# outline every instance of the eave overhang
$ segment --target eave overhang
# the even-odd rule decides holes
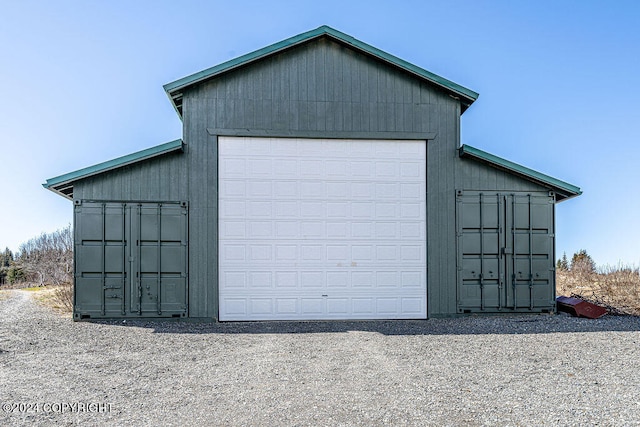
[[[184,145],[182,139],[172,141],[162,144],[91,166],[87,167],[52,178],[43,183],[43,187],[70,200],[73,200],[73,184],[79,180],[89,177],[156,157],[170,153],[183,151]]]
[[[460,158],[469,158],[489,165],[493,167],[507,172],[538,184],[556,193],[556,201],[562,201],[582,194],[581,189],[576,186],[526,167],[494,155],[468,145],[463,145],[458,149]]]

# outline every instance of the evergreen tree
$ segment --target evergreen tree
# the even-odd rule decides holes
[[[8,269],[7,274],[7,280],[9,284],[13,284],[23,282],[25,279],[25,275],[23,270],[19,266],[13,265]]]
[[[12,254],[11,250],[7,247],[4,252],[0,253],[0,268],[5,267],[9,267],[14,259],[13,252]]]
[[[564,252],[562,258],[558,260],[556,266],[557,270],[562,271],[568,271],[570,266],[569,267],[569,262],[567,257],[566,252]]]

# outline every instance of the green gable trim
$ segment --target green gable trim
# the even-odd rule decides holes
[[[577,196],[582,194],[581,188],[534,170],[467,145],[462,145],[459,149],[459,156],[465,158],[471,158],[488,164],[492,166],[506,171],[542,185],[553,190],[561,196],[561,199]]]
[[[183,151],[183,141],[180,139],[149,148],[127,155],[71,172],[49,179],[42,184],[44,188],[48,189],[67,198],[72,199],[73,195],[73,182],[95,175],[102,173],[165,154],[177,151]]]
[[[463,105],[463,111],[477,99],[479,94],[471,90],[392,55],[356,39],[353,37],[327,26],[322,26],[318,28],[295,36],[231,60],[177,80],[163,86],[177,112],[181,117],[181,105],[182,91],[188,87],[250,63],[322,36],[328,36],[338,41],[356,48],[365,53],[406,71],[441,87],[459,97]]]

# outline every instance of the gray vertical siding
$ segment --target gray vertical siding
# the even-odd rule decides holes
[[[327,39],[321,39],[290,51],[279,54],[185,91],[183,104],[184,132],[190,173],[190,272],[190,315],[194,317],[217,317],[217,135],[232,134],[236,131],[261,136],[267,133],[300,137],[317,137],[319,132],[336,137],[348,137],[355,134],[381,139],[391,139],[435,133],[436,138],[428,143],[428,281],[430,312],[437,314],[455,313],[455,203],[454,180],[460,108],[457,101],[417,79]],[[446,252],[433,249],[444,245],[448,248]]]
[[[74,183],[74,199],[110,200],[159,201],[179,201],[186,200],[187,196],[186,192],[188,179],[185,158],[183,153],[173,153],[87,178]]]
[[[189,317],[200,317],[217,318],[217,214],[217,144],[214,138],[209,138],[205,127],[201,124],[206,122],[208,111],[199,107],[198,91],[185,94],[183,108],[190,113],[184,115],[184,139],[186,143],[186,153],[189,175],[190,229],[189,234],[190,241],[189,262],[190,275],[189,290]]]
[[[459,159],[457,171],[457,182],[456,189],[471,190],[513,191],[545,191],[545,188],[530,181],[525,180],[507,172],[482,164],[470,159]]]
[[[459,123],[460,107],[458,103],[449,102],[440,95],[439,114],[432,117],[434,126],[437,130],[437,138],[428,144],[427,187],[427,252],[428,302],[429,316],[436,316],[454,313],[456,309],[455,220],[455,165],[458,160],[456,149],[459,143]]]
[[[437,113],[437,106],[432,104],[432,98],[443,100],[443,96],[434,96],[433,89],[417,79],[342,46],[324,38],[290,51],[276,55],[232,73],[217,78],[187,92],[198,98],[197,104],[191,103],[191,110],[184,109],[184,118],[195,113],[192,109],[206,109],[206,127],[217,129],[255,129],[294,132],[303,137],[305,131],[361,131],[387,133],[402,132],[431,132],[429,116]],[[446,97],[446,102],[457,103],[450,98]]]

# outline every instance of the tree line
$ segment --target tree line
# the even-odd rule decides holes
[[[39,236],[31,239],[19,246],[18,252],[14,253],[7,248],[0,255],[0,284],[34,283],[41,286],[50,284],[54,285],[71,284],[73,276],[73,234],[71,225],[50,233],[43,233]]]
[[[557,260],[556,269],[560,271],[569,271],[585,273],[592,273],[596,272],[596,264],[592,258],[585,249],[581,249],[572,255],[570,262],[565,252],[561,258]]]

